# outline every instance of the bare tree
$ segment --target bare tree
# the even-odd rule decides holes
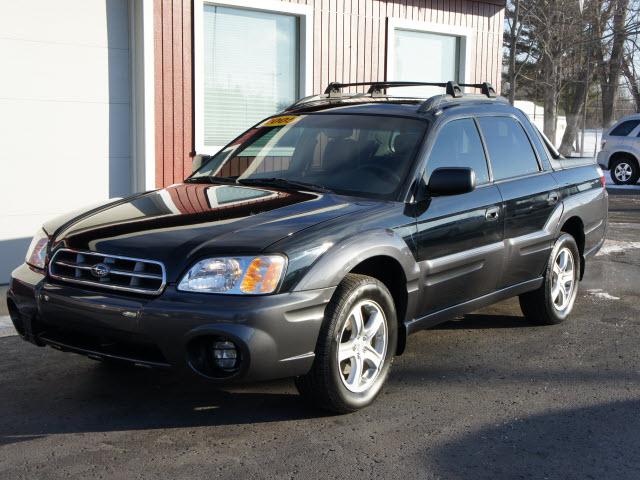
[[[509,85],[508,96],[512,104],[516,96],[542,102],[544,113],[544,132],[555,144],[559,111],[567,116],[567,128],[560,143],[563,153],[571,153],[581,125],[585,124],[586,106],[592,89],[600,90],[603,124],[608,124],[613,120],[621,79],[626,76],[633,95],[640,93],[637,41],[640,28],[640,0],[585,0],[582,13],[577,0],[508,0],[505,27],[505,85]]]
[[[627,38],[626,21],[627,11],[631,0],[611,0],[613,15],[613,19],[610,28],[612,33],[601,32],[601,37],[603,42],[599,51],[599,62],[600,70],[599,74],[602,97],[602,122],[604,127],[608,127],[614,120],[614,114],[615,102],[618,92],[619,85],[622,73],[624,45]],[[610,49],[606,49],[609,37],[610,39]]]
[[[634,20],[640,18],[640,1],[636,1],[632,6],[629,17],[632,19],[628,29],[629,33],[622,64],[623,73],[636,106],[636,110],[640,113],[640,34],[638,26],[638,21]]]
[[[633,96],[637,111],[640,112],[640,72],[636,66],[634,62],[635,56],[630,55],[624,57],[623,64],[623,72],[629,86],[630,91],[632,96]]]
[[[507,31],[504,36],[505,43],[508,49],[507,84],[509,85],[508,96],[509,102],[513,105],[515,101],[515,97],[518,79],[524,67],[528,62],[532,55],[533,42],[529,35],[526,27],[528,20],[528,9],[526,3],[519,0],[511,0],[507,5],[507,13],[505,17],[508,27]],[[521,57],[518,62],[519,55]]]
[[[574,67],[567,79],[566,105],[565,112],[567,125],[563,135],[559,149],[564,156],[572,153],[580,127],[586,120],[585,109],[587,105],[591,83],[595,75],[594,63],[596,58],[593,52],[600,47],[600,39],[593,34],[597,27],[595,26],[602,21],[602,0],[587,2],[581,13],[581,34],[580,42],[568,53],[569,61]]]
[[[567,53],[572,51],[580,41],[581,26],[577,3],[569,0],[539,0],[533,3],[538,5],[533,16],[536,31],[539,32],[540,68],[541,75],[539,83],[543,86],[544,132],[554,144],[556,140],[558,107],[560,95],[565,83],[568,71],[573,70],[573,64],[570,60],[571,56]]]
[[[529,14],[531,2],[520,0],[507,0],[505,20],[506,28],[504,33],[506,74],[503,83],[503,88],[507,89],[506,94],[511,104],[514,104],[518,87],[518,81],[526,68],[535,65],[534,53],[535,47],[535,39],[531,37],[529,29],[531,24]]]

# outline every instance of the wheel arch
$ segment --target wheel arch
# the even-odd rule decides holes
[[[627,159],[635,163],[636,167],[640,169],[640,152],[633,151],[625,149],[618,149],[609,155],[608,163],[609,169],[611,169],[615,161],[620,160]]]
[[[558,233],[566,233],[572,236],[576,242],[580,256],[580,281],[583,278],[585,269],[585,258],[584,254],[585,250],[585,228],[583,220],[579,216],[575,215],[565,219]]]
[[[318,259],[293,290],[304,290],[337,286],[349,272],[368,275],[381,281],[389,290],[396,305],[399,334],[396,354],[400,354],[404,349],[406,337],[405,330],[405,319],[413,315],[417,299],[420,270],[411,250],[402,237],[392,231],[386,229],[356,235],[334,245]]]
[[[370,257],[356,265],[349,273],[355,273],[369,276],[378,280],[386,286],[392,297],[395,305],[397,318],[398,338],[396,349],[396,355],[403,354],[406,344],[406,331],[405,322],[408,304],[408,296],[406,276],[401,265],[395,258],[385,255],[378,255]]]

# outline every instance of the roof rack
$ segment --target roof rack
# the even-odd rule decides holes
[[[446,88],[447,94],[458,96],[462,95],[462,91],[455,82],[424,82],[402,81],[379,81],[375,82],[365,82],[345,83],[333,82],[328,85],[323,93],[331,98],[341,98],[343,88],[361,86],[370,86],[366,94],[373,96],[381,96],[387,88],[400,87],[423,86],[430,86]]]
[[[445,95],[433,97],[424,101],[418,111],[425,111],[426,104],[433,105],[433,100],[438,99],[439,103],[444,98],[451,97],[457,99],[465,97],[462,87],[468,87],[480,89],[482,95],[492,99],[498,97],[494,88],[489,82],[484,82],[475,84],[469,83],[458,83],[453,81],[443,82],[391,81],[376,81],[374,82],[362,82],[348,83],[332,82],[326,88],[323,95],[316,95],[303,98],[289,106],[286,110],[290,110],[312,102],[338,100],[346,97],[351,99],[368,97],[373,98],[386,96],[385,89],[400,87],[425,86],[429,86],[445,88]],[[369,86],[367,92],[354,94],[344,95],[342,89],[349,87],[358,87],[360,86]]]
[[[425,82],[403,81],[380,81],[376,82],[367,82],[345,83],[333,82],[328,85],[323,94],[333,97],[340,97],[342,93],[342,89],[347,87],[362,86],[370,86],[366,94],[374,96],[383,94],[387,88],[400,87],[423,86],[428,86],[441,87],[446,89],[446,94],[458,99],[463,96],[462,87],[470,87],[480,89],[482,94],[490,98],[496,97],[496,92],[493,86],[488,82],[484,82],[475,84],[467,83],[458,83],[453,81],[443,82]]]

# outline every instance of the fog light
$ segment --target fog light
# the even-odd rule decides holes
[[[225,371],[231,371],[237,368],[239,356],[235,344],[230,341],[217,341],[212,344],[214,362],[216,367]]]

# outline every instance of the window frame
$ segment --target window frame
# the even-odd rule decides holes
[[[198,154],[213,155],[225,147],[225,145],[204,145],[204,43],[203,14],[205,5],[217,6],[231,8],[294,16],[298,18],[299,26],[299,41],[298,50],[299,65],[298,76],[299,98],[312,95],[313,85],[313,8],[309,5],[287,3],[274,0],[262,0],[258,3],[251,0],[194,0],[194,24],[193,28],[194,42],[194,54],[193,58],[194,70],[194,134],[195,152]]]
[[[386,48],[387,60],[386,72],[388,81],[399,80],[407,80],[418,81],[422,79],[399,79],[395,78],[395,63],[396,59],[395,46],[395,40],[396,30],[401,30],[435,34],[458,38],[459,42],[459,46],[458,79],[449,79],[464,83],[471,83],[472,65],[471,66],[472,52],[472,47],[475,34],[474,29],[460,26],[438,24],[395,18],[389,18],[387,29],[387,46]],[[425,82],[431,79],[424,79]]]

